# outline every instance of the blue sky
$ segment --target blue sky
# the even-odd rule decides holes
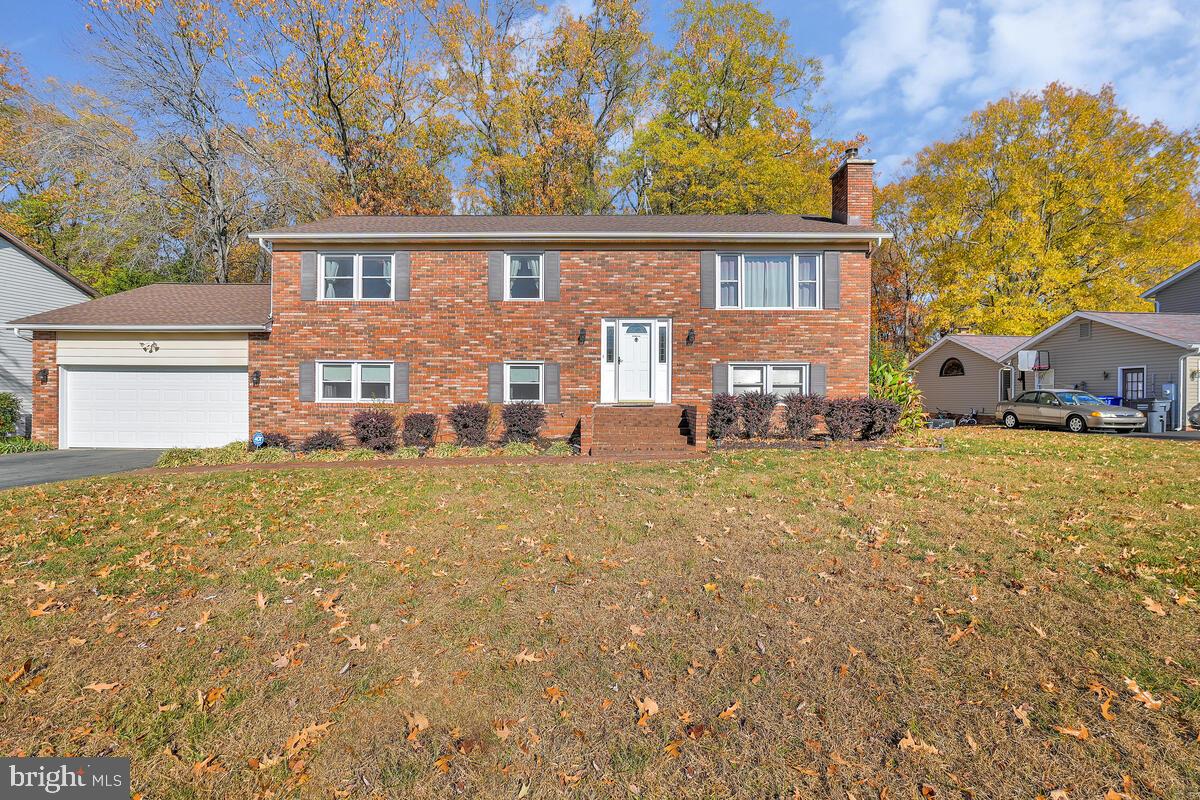
[[[966,113],[1013,90],[1035,90],[1055,79],[1094,91],[1105,83],[1115,84],[1120,102],[1143,119],[1159,119],[1177,129],[1200,125],[1200,23],[1196,0],[983,0],[953,3],[936,0],[844,0],[833,2],[767,0],[759,5],[787,21],[798,53],[821,56],[827,72],[823,99],[831,110],[822,123],[824,134],[846,138],[862,131],[869,139],[869,154],[878,160],[882,180],[896,176],[906,159],[928,143],[953,136]],[[0,0],[0,46],[18,51],[35,77],[87,82],[93,74],[86,60],[88,42],[81,5],[77,0]],[[669,3],[648,2],[649,26],[661,44],[669,43]],[[571,8],[581,8],[588,0],[566,0]]]

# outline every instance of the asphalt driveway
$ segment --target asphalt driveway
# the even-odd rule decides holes
[[[153,466],[161,454],[162,450],[130,449],[70,449],[0,456],[0,489],[39,484],[121,472]]]

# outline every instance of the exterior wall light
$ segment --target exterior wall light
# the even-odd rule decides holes
[[[690,346],[694,345],[696,337],[695,332],[693,328],[689,328],[685,340],[686,345]]]
[[[37,380],[42,384],[47,384],[49,376],[49,371],[46,367],[38,370],[37,375]]]
[[[259,386],[261,379],[261,372],[258,370],[254,370],[251,374],[251,384],[254,386]]]
[[[586,330],[584,327],[580,327],[578,331],[577,338],[578,344],[582,345],[586,343],[586,337],[587,339]]]

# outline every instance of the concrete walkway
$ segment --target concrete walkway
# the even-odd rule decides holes
[[[1200,442],[1200,431],[1190,430],[1186,431],[1173,431],[1162,433],[1153,433],[1139,432],[1128,434],[1130,437],[1153,439],[1179,441],[1195,441]]]
[[[0,455],[0,489],[34,485],[128,471],[153,466],[161,454],[162,450],[98,449],[70,449],[7,455]]]

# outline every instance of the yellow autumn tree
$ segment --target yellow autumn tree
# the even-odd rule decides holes
[[[904,268],[926,293],[926,332],[968,332],[1017,335],[1031,334],[1074,310],[1152,310],[1138,294],[1200,256],[1200,219],[1195,192],[1200,146],[1196,131],[1174,132],[1161,122],[1143,122],[1119,106],[1111,86],[1093,94],[1054,83],[1039,93],[1013,94],[971,114],[960,137],[928,146],[914,158],[907,175],[883,195],[878,219],[898,234],[897,244],[886,256],[905,259]]]
[[[661,111],[637,134],[624,162],[637,210],[659,214],[708,213],[829,213],[828,177],[847,144],[818,140],[813,133],[813,95],[823,79],[819,59],[794,57],[786,24],[749,2],[738,0],[685,0],[676,11],[674,48],[665,57],[660,93]]]

